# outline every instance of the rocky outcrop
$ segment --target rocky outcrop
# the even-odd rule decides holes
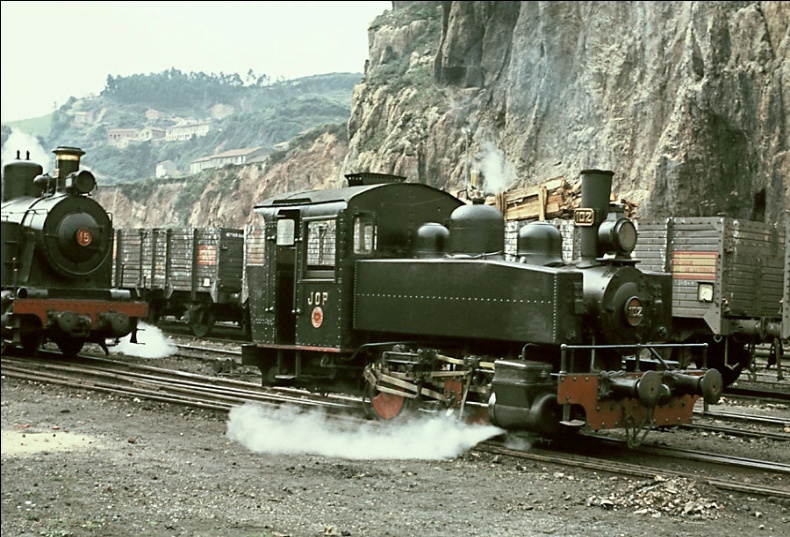
[[[347,140],[328,133],[293,151],[290,158],[271,159],[267,162],[242,166],[230,166],[217,170],[208,170],[199,175],[175,180],[150,182],[99,188],[95,195],[96,199],[112,213],[115,228],[158,227],[204,227],[208,226],[241,228],[248,224],[258,223],[253,209],[255,204],[284,191],[341,186],[344,180],[344,160],[348,152]]]
[[[150,198],[137,200],[113,188],[102,193],[115,207],[116,225],[240,225],[253,221],[253,203],[285,189],[341,185],[344,173],[363,171],[394,173],[455,192],[480,175],[490,193],[532,185],[559,175],[574,179],[583,168],[601,168],[615,171],[614,186],[620,196],[638,204],[637,216],[724,214],[775,223],[790,206],[790,2],[449,2],[393,2],[393,9],[374,20],[368,31],[370,52],[363,81],[354,89],[348,139],[330,133],[269,163],[215,172],[197,197],[184,197],[189,188],[156,186]]]
[[[790,3],[777,2],[399,2],[400,9],[380,19],[371,32],[371,51],[366,80],[356,89],[353,101],[349,163],[407,175],[448,189],[462,188],[468,179],[467,148],[471,166],[483,172],[487,188],[492,191],[532,184],[558,175],[575,176],[586,167],[615,170],[615,185],[621,195],[640,204],[640,215],[708,215],[725,212],[733,216],[773,221],[789,206],[788,179],[790,172],[788,109],[790,102]],[[432,69],[431,85],[421,88],[375,77],[376,72],[398,72],[397,61],[409,64],[399,78],[418,78],[425,64]],[[434,20],[442,25],[433,51],[418,33]],[[366,150],[377,133],[386,133],[379,148]]]

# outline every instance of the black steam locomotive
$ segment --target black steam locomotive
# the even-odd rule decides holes
[[[84,152],[75,147],[58,147],[53,151],[56,156],[56,169],[53,175],[43,174],[43,167],[28,160],[17,160],[4,166],[2,200],[2,349],[4,354],[9,346],[20,346],[35,353],[46,340],[54,341],[64,355],[77,354],[86,342],[96,342],[107,351],[107,340],[116,340],[130,334],[136,342],[137,321],[147,315],[147,304],[134,300],[131,291],[111,288],[114,230],[111,218],[101,205],[88,196],[97,184],[91,171],[80,170],[80,159]]]
[[[347,188],[281,194],[254,207],[264,225],[247,237],[247,275],[252,343],[243,346],[243,363],[261,368],[264,384],[297,386],[320,392],[339,392],[363,395],[374,418],[392,419],[417,408],[451,410],[469,419],[485,419],[506,429],[526,430],[549,436],[568,430],[617,428],[630,431],[632,440],[640,430],[689,422],[696,399],[716,402],[722,390],[722,378],[716,369],[678,370],[664,358],[671,329],[671,275],[639,271],[630,255],[638,237],[633,223],[609,206],[613,172],[592,170],[582,172],[582,206],[574,216],[580,231],[581,257],[572,264],[563,263],[559,230],[547,223],[528,224],[519,231],[517,257],[504,255],[504,217],[496,208],[480,203],[466,204],[446,192],[396,176],[368,173],[347,175]]]

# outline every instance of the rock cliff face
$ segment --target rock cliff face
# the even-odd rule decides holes
[[[464,186],[467,134],[472,167],[483,171],[489,190],[534,183],[559,175],[574,177],[585,167],[615,170],[615,187],[621,195],[640,204],[640,215],[714,215],[722,211],[741,218],[775,221],[790,204],[787,181],[790,176],[790,34],[790,3],[775,2],[458,2],[404,3],[399,7],[412,13],[412,17],[388,17],[371,31],[370,74],[401,57],[408,57],[411,71],[426,63],[432,66],[434,102],[417,109],[410,86],[395,92],[364,83],[357,88],[351,125],[351,158],[370,167],[392,167],[393,171],[443,186]],[[431,6],[440,13],[442,25],[436,51],[410,48]],[[358,152],[374,132],[388,132],[384,150]]]
[[[206,171],[197,176],[176,180],[100,188],[95,198],[113,214],[115,228],[158,227],[203,227],[210,226],[240,228],[257,222],[253,209],[255,204],[284,191],[341,186],[344,179],[343,163],[348,151],[348,143],[331,134],[325,134],[306,146],[293,151],[291,157],[274,163],[268,162]]]
[[[774,223],[790,205],[790,2],[450,2],[393,2],[393,8],[375,20],[369,29],[370,54],[363,81],[354,90],[348,142],[329,135],[315,141],[309,149],[291,152],[288,159],[265,167],[248,167],[219,173],[208,185],[185,221],[194,226],[211,222],[237,226],[250,222],[252,203],[288,187],[341,185],[343,173],[365,171],[396,173],[455,192],[480,175],[485,189],[492,192],[529,185],[560,175],[573,179],[585,167],[614,170],[616,191],[639,206],[638,216],[721,214]],[[152,196],[126,219],[116,210],[116,225],[170,225],[154,221]],[[121,193],[103,192],[106,197],[125,203]]]

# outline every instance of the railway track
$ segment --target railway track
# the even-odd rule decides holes
[[[48,383],[167,403],[184,405],[226,412],[235,406],[251,402],[267,406],[295,405],[303,408],[321,407],[329,418],[348,420],[364,420],[364,402],[358,398],[338,396],[319,396],[295,389],[262,387],[257,383],[170,369],[143,364],[92,357],[81,357],[73,360],[49,359],[46,352],[37,358],[2,357],[2,376],[31,381]],[[688,477],[689,472],[671,470],[665,461],[662,466],[653,466],[659,460],[701,464],[705,467],[702,480],[718,488],[767,496],[790,499],[790,488],[745,483],[742,478],[722,479],[722,466],[736,471],[765,474],[768,481],[777,476],[785,481],[790,473],[790,465],[780,462],[764,461],[674,448],[666,446],[645,445],[629,450],[620,439],[585,435],[585,450],[596,454],[582,454],[553,445],[550,450],[533,446],[527,451],[507,448],[501,441],[490,441],[479,445],[474,449],[521,458],[642,477],[662,474]],[[226,353],[204,348],[199,350],[206,361],[221,362]],[[779,442],[788,442],[790,434],[754,432],[755,437],[764,438],[769,437]],[[629,463],[626,459],[635,457],[639,462]],[[707,430],[718,431],[711,424]],[[616,460],[605,460],[614,456]]]
[[[790,391],[781,383],[770,382],[766,383],[745,381],[736,386],[729,388],[723,396],[727,405],[714,405],[713,409],[699,402],[694,414],[699,418],[707,418],[720,421],[774,425],[790,428],[790,417],[780,417],[732,410],[745,404],[749,410],[756,403],[761,403],[770,407],[787,408],[790,404]],[[236,341],[218,338],[197,340],[190,336],[183,338],[177,336],[170,341],[178,348],[177,353],[168,357],[168,360],[182,359],[186,363],[193,362],[205,364],[204,371],[222,376],[249,380],[260,383],[260,372],[255,368],[241,367],[240,351],[235,347]],[[700,425],[690,424],[686,428],[702,430],[735,436],[753,436],[753,432],[742,427],[728,428],[720,424],[714,425]],[[93,356],[103,356],[97,346]],[[180,368],[181,364],[171,364],[169,368]],[[86,347],[83,354],[91,352],[91,347]],[[721,406],[726,406],[728,410],[722,410]],[[769,436],[774,433],[765,431]]]
[[[719,489],[776,498],[790,500],[790,490],[785,487],[757,485],[734,479],[724,479],[709,475],[691,474],[686,471],[676,471],[662,467],[657,469],[653,464],[624,462],[620,459],[612,461],[600,457],[546,450],[534,447],[527,451],[506,447],[501,441],[488,441],[477,445],[475,449],[485,452],[544,463],[559,464],[566,466],[606,472],[613,474],[644,478],[653,478],[657,475],[677,477],[697,480]],[[766,461],[752,461],[745,459],[730,458],[726,464],[736,464],[748,467],[761,467],[765,469]],[[779,465],[775,468],[766,468],[770,472],[780,476],[786,476],[790,470],[787,465]],[[695,453],[696,458],[706,458],[709,463],[718,464],[716,455]],[[658,450],[641,450],[645,455]],[[670,449],[671,456],[676,456]]]
[[[46,354],[42,352],[42,357],[37,359],[2,357],[2,372],[3,376],[93,390],[177,404],[183,404],[224,411],[246,402],[275,406],[286,404],[321,407],[331,410],[350,412],[361,408],[361,402],[336,396],[329,398],[320,397],[296,390],[281,388],[264,388],[257,384],[233,379],[205,375],[159,367],[92,357],[83,357],[65,361],[59,355],[57,361],[46,360]]]

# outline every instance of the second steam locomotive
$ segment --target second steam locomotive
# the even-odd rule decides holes
[[[281,194],[254,207],[264,225],[246,238],[246,276],[249,283],[249,314],[252,343],[243,346],[242,362],[261,368],[264,384],[297,386],[321,392],[339,392],[364,395],[374,418],[393,419],[416,407],[451,410],[470,419],[485,419],[505,429],[530,431],[548,436],[579,429],[625,429],[634,443],[640,430],[689,423],[695,400],[717,401],[722,389],[722,377],[716,369],[679,370],[662,358],[671,343],[671,275],[639,271],[630,255],[638,239],[634,224],[610,205],[612,171],[590,170],[582,172],[582,202],[574,217],[580,230],[581,256],[572,263],[562,262],[561,237],[556,227],[538,221],[519,230],[517,256],[510,258],[504,254],[504,217],[496,208],[480,203],[468,204],[443,191],[422,184],[406,183],[400,176],[366,173],[348,175],[348,187]]]
[[[112,287],[113,226],[110,216],[101,205],[88,196],[97,185],[92,172],[79,168],[83,150],[72,147],[58,147],[53,151],[56,156],[56,171],[52,176],[43,173],[43,167],[28,160],[18,159],[4,166],[2,205],[2,345],[4,354],[8,346],[19,346],[34,353],[46,341],[54,341],[65,356],[77,354],[86,342],[98,343],[107,351],[107,342],[130,335],[135,342],[138,319],[146,317],[146,302],[136,301],[130,291]]]

